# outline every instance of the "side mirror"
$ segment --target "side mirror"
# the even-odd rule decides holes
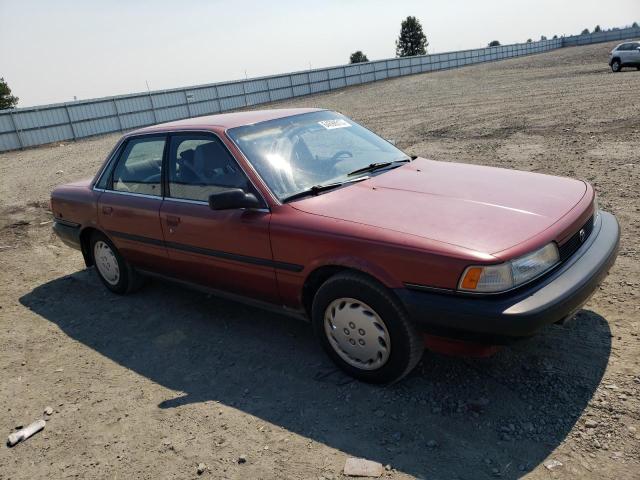
[[[250,209],[262,208],[264,206],[253,193],[249,193],[239,188],[231,188],[209,195],[209,207],[213,210],[223,210],[247,208]]]

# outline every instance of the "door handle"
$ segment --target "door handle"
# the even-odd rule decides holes
[[[103,206],[102,209],[102,213],[106,215],[111,215],[113,212],[113,208],[109,206]]]
[[[166,222],[168,226],[172,227],[176,227],[179,225],[180,221],[180,217],[167,215],[169,216],[166,217]]]

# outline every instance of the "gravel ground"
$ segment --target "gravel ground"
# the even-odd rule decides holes
[[[640,467],[640,279],[640,159],[640,72],[609,73],[605,59],[611,44],[558,50],[542,55],[387,81],[277,104],[338,109],[414,154],[434,159],[492,165],[582,178],[591,182],[599,192],[601,206],[617,215],[623,230],[620,257],[611,274],[574,321],[562,326],[551,326],[536,337],[500,351],[491,359],[475,360],[426,354],[416,371],[400,384],[385,389],[355,382],[334,369],[314,341],[308,324],[155,281],[138,294],[123,298],[106,293],[92,271],[84,271],[80,254],[65,247],[53,236],[47,207],[48,193],[57,184],[94,174],[118,135],[0,155],[0,434],[41,417],[46,406],[54,408],[44,431],[15,448],[0,447],[0,478],[196,478],[199,463],[203,478],[340,478],[346,457],[357,456],[389,464],[385,478],[466,479],[499,478],[638,478]]]

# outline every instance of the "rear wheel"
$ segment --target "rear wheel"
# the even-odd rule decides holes
[[[111,241],[103,234],[99,232],[94,232],[91,238],[91,251],[94,263],[98,276],[104,285],[110,290],[115,293],[122,294],[129,293],[136,290],[142,286],[143,279],[125,259],[121,255]]]
[[[323,347],[330,357],[339,367],[352,376],[365,382],[386,384],[396,382],[405,376],[413,369],[420,359],[424,350],[422,339],[412,323],[408,319],[403,307],[388,289],[364,275],[349,272],[339,274],[329,279],[320,287],[313,300],[312,314],[314,329]]]
[[[620,72],[621,68],[621,64],[619,60],[618,59],[614,59],[611,64],[611,68],[614,73]]]

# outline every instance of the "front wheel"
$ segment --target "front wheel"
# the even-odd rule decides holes
[[[388,384],[400,380],[412,370],[421,358],[424,351],[424,345],[421,337],[407,317],[403,307],[388,289],[382,285],[361,274],[348,272],[336,275],[328,280],[320,287],[313,300],[312,315],[314,330],[324,349],[335,363],[348,374],[360,380],[371,383]]]
[[[611,64],[611,68],[614,73],[620,72],[621,68],[621,64],[619,60],[615,59]]]
[[[111,291],[115,293],[122,294],[129,293],[136,290],[142,286],[143,279],[121,255],[111,241],[103,234],[99,232],[94,232],[91,238],[91,249],[93,260],[98,276],[104,285]]]

